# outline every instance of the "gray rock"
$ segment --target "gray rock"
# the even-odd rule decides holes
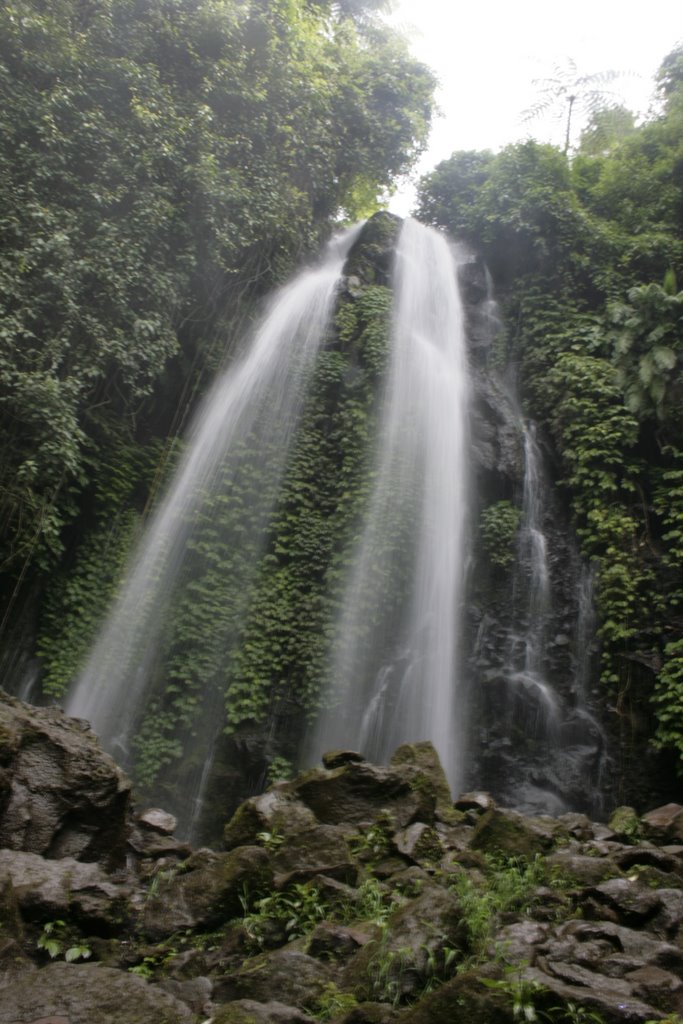
[[[308,954],[319,959],[327,959],[336,961],[347,958],[370,941],[369,933],[360,929],[344,926],[324,921],[318,925],[310,938],[308,945]]]
[[[667,1010],[680,1013],[683,1008],[683,980],[671,973],[654,966],[648,965],[639,968],[629,973],[625,977],[635,995]]]
[[[275,1001],[263,1003],[248,999],[243,999],[228,1003],[218,1008],[211,1016],[212,1024],[313,1024],[314,1019],[294,1007]]]
[[[4,766],[0,786],[0,847],[43,855],[50,858],[72,857],[84,861],[102,860],[111,865],[123,863],[132,784],[100,746],[95,735],[83,721],[69,718],[58,708],[37,708],[26,705],[0,691],[0,763]]]
[[[347,884],[355,884],[358,872],[357,866],[352,862],[346,840],[346,832],[339,827],[319,824],[314,830],[289,836],[276,850],[271,859],[277,888],[284,888],[294,883],[308,881],[319,873]]]
[[[246,959],[240,967],[229,975],[215,980],[214,998],[220,1002],[248,999],[264,1003],[277,1001],[303,1009],[314,1009],[329,982],[334,979],[334,970],[331,966],[300,951],[285,948]]]
[[[357,953],[345,968],[342,979],[344,988],[350,990],[358,999],[381,1000],[409,997],[420,990],[435,971],[444,967],[444,950],[449,949],[466,949],[467,936],[458,901],[450,891],[432,884],[422,893],[393,912],[386,923],[381,939],[370,942]]]
[[[608,920],[612,920],[630,927],[643,927],[647,921],[653,917],[661,907],[662,901],[657,892],[643,887],[638,881],[627,878],[613,878],[586,891],[585,916],[599,918],[603,916]]]
[[[424,861],[438,862],[443,856],[445,851],[438,833],[430,826],[419,822],[411,825],[406,829],[394,834],[393,841],[399,853],[417,863]]]
[[[252,891],[271,887],[273,878],[267,853],[261,847],[240,847],[227,853],[220,854],[201,850],[184,863],[182,872],[160,873],[157,887],[147,900],[142,911],[142,930],[152,941],[159,941],[180,930],[190,928],[214,928],[242,912],[241,899],[246,884]]]
[[[43,919],[71,917],[81,924],[109,932],[118,927],[127,915],[127,903],[132,893],[131,887],[123,882],[115,882],[97,864],[83,863],[70,858],[52,861],[35,854],[0,849],[0,885],[9,883],[19,908],[26,917]]]
[[[573,984],[555,975],[541,970],[537,967],[524,969],[523,976],[524,980],[540,985],[545,990],[544,999],[549,1007],[557,1004],[558,999],[565,1003],[570,1002],[602,1015],[609,1024],[620,1022],[624,1024],[642,1024],[646,1021],[663,1019],[664,1015],[651,1005],[644,1002],[631,993],[630,987],[617,979],[607,978],[603,975],[586,971],[574,976],[578,983]],[[568,973],[572,973],[568,967]]]
[[[672,843],[683,843],[683,805],[676,803],[670,803],[653,810],[643,815],[642,821],[648,834],[661,841]]]
[[[373,822],[384,812],[391,814],[397,828],[404,828],[415,820],[433,824],[437,795],[419,768],[409,765],[389,768],[363,763],[348,764],[333,770],[313,769],[287,785],[291,793],[304,803],[315,815],[318,821],[327,824],[357,824]]]
[[[358,752],[349,750],[335,750],[323,754],[322,759],[323,766],[329,770],[337,768],[350,763],[360,763],[366,761],[366,758]]]
[[[260,835],[266,834],[277,840],[307,832],[317,827],[316,815],[285,788],[288,784],[278,783],[262,794],[247,800],[240,806],[226,826],[224,832],[224,845],[228,849],[243,845],[255,845]]]
[[[136,822],[143,827],[152,831],[168,835],[173,835],[177,827],[177,819],[171,814],[159,808],[149,808],[136,815]]]
[[[194,1016],[189,1007],[170,994],[134,975],[97,964],[78,965],[55,963],[31,973],[0,990],[0,1024],[33,1024],[46,1018],[62,1018],[68,1024],[162,1024],[193,1024]]]
[[[546,862],[551,871],[556,871],[561,878],[567,879],[576,884],[588,886],[597,885],[613,877],[621,875],[620,869],[610,858],[585,856],[568,848],[557,850],[547,856]]]

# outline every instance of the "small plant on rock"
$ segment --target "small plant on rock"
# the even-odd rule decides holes
[[[92,956],[92,950],[82,938],[74,938],[73,932],[62,919],[44,923],[42,932],[36,943],[37,947],[47,953],[52,960],[63,954],[66,961],[71,962],[88,959]]]
[[[526,965],[519,964],[516,968],[508,969],[504,977],[499,979],[482,978],[483,985],[502,993],[511,999],[513,1017],[514,1021],[523,1021],[532,1024],[539,1020],[539,1013],[535,1005],[535,1001],[539,994],[545,991],[544,986],[523,976],[522,967]]]
[[[358,1004],[356,997],[350,993],[340,991],[335,983],[331,982],[325,985],[322,993],[317,1002],[314,1019],[323,1022],[329,1021],[355,1008]]]

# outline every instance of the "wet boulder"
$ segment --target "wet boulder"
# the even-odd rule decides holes
[[[320,823],[352,825],[373,822],[383,815],[390,814],[397,828],[403,828],[417,820],[433,825],[437,798],[435,789],[421,769],[409,764],[387,767],[362,762],[345,764],[332,770],[312,769],[286,785],[288,790],[309,808]]]
[[[263,953],[245,960],[239,968],[223,978],[217,979],[215,985],[215,998],[220,1002],[225,1002],[248,999],[263,1003],[278,1001],[300,1009],[314,1009],[334,976],[333,966],[300,951],[285,947],[270,953]]]
[[[281,889],[296,883],[306,882],[320,874],[343,883],[354,884],[358,874],[358,866],[352,861],[347,843],[345,830],[336,826],[318,824],[313,830],[291,836],[279,846],[271,856],[271,861],[275,875],[275,886]]]
[[[227,853],[199,851],[181,865],[180,870],[159,873],[156,885],[141,909],[141,929],[151,940],[158,941],[182,929],[217,927],[242,913],[242,897],[246,886],[252,892],[272,886],[273,877],[267,853],[261,847],[240,847]]]
[[[128,901],[132,893],[131,887],[123,882],[116,882],[96,864],[84,863],[68,858],[52,861],[35,854],[0,849],[0,891],[11,893],[22,918],[44,920],[56,918],[70,918],[81,925],[105,934],[113,933],[129,916]]]
[[[314,1024],[314,1019],[294,1007],[289,1006],[277,1001],[263,1003],[248,999],[231,1001],[218,1008],[211,1017],[212,1024]]]
[[[124,860],[131,796],[131,782],[101,748],[95,735],[84,722],[67,717],[59,708],[33,708],[0,691],[0,847],[41,855],[52,859],[72,857],[80,861],[102,861],[111,866],[121,864]]]
[[[423,988],[430,978],[444,972],[449,950],[462,950],[467,946],[466,930],[457,898],[450,891],[431,884],[418,896],[399,907],[389,916],[380,935],[365,945],[348,963],[343,976],[343,986],[359,999],[399,1000],[412,996]]]
[[[228,849],[243,845],[256,845],[262,837],[265,840],[271,839],[274,845],[290,837],[309,832],[317,826],[316,818],[312,811],[307,807],[287,788],[287,784],[277,783],[261,795],[249,799],[242,803],[224,829],[224,845]]]
[[[30,971],[0,991],[0,1024],[35,1024],[39,1021],[52,1021],[56,1024],[122,1024],[151,1024],[193,1024],[195,1018],[189,1007],[170,994],[134,975],[97,964],[76,965],[64,963],[53,963],[37,971]]]
[[[494,807],[486,811],[479,819],[475,827],[470,848],[487,853],[506,856],[519,856],[528,857],[548,851],[553,846],[553,836],[543,827],[538,825],[533,819],[525,817],[514,811]]]

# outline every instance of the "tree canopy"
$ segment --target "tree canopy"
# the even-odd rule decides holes
[[[252,304],[343,215],[353,218],[361,205],[377,201],[412,164],[425,142],[432,110],[433,76],[374,15],[383,4],[369,0],[338,3],[288,0],[13,0],[0,8],[0,432],[3,454],[0,463],[1,566],[8,589],[27,574],[55,565],[70,537],[65,528],[83,515],[96,469],[120,463],[133,441],[142,446],[173,433],[204,382],[203,370],[213,370]],[[132,490],[140,472],[150,473],[150,459],[128,465]]]

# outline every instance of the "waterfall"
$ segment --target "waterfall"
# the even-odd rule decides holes
[[[513,703],[520,703],[523,708],[524,728],[544,742],[552,742],[557,736],[560,714],[559,700],[547,678],[545,658],[548,635],[547,625],[551,610],[551,589],[547,539],[543,524],[546,494],[541,457],[533,424],[523,423],[524,467],[522,510],[517,554],[522,586],[516,581],[515,600],[521,602],[524,627],[522,634],[513,635],[508,664],[509,679],[513,693]]]
[[[333,746],[349,745],[378,760],[385,760],[402,741],[428,739],[435,744],[453,787],[460,781],[464,700],[458,690],[457,664],[467,493],[467,442],[468,386],[463,313],[457,281],[457,263],[451,247],[442,236],[410,219],[403,224],[396,251],[393,278],[394,300],[390,363],[382,403],[372,494],[340,608],[331,654],[333,690],[309,746],[314,754]]]
[[[507,603],[498,617],[485,612],[473,637],[474,675],[482,681],[485,698],[482,762],[476,784],[491,788],[502,801],[528,813],[560,813],[573,808],[596,814],[601,809],[599,787],[604,774],[607,737],[589,708],[587,688],[596,623],[593,608],[593,572],[582,563],[571,540],[552,529],[558,516],[534,424],[523,421],[510,398],[510,409],[517,420],[523,458],[520,517],[515,562],[503,598]]]
[[[151,701],[174,673],[159,662],[172,640],[172,620],[180,583],[190,595],[196,573],[193,563],[203,556],[195,534],[201,525],[211,528],[213,518],[227,500],[233,501],[237,521],[223,545],[225,571],[234,574],[230,634],[220,638],[226,650],[219,655],[226,661],[248,603],[250,588],[288,453],[302,407],[309,372],[325,336],[346,255],[360,232],[360,225],[332,240],[320,265],[302,273],[275,295],[242,356],[220,376],[196,417],[181,464],[132,557],[127,576],[81,674],[70,693],[66,709],[69,714],[88,719],[106,747],[127,765],[132,759],[131,742]],[[210,690],[207,679],[207,692],[187,696],[186,723],[189,743],[196,752],[195,780],[188,779],[190,817],[196,817],[213,742],[222,722],[223,692]]]

